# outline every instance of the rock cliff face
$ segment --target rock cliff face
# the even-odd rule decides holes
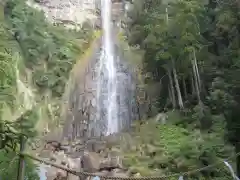
[[[105,122],[103,117],[106,115],[101,113],[103,112],[98,112],[99,102],[97,100],[104,101],[104,97],[100,97],[100,99],[97,99],[98,93],[98,84],[101,77],[98,70],[99,68],[100,48],[101,40],[99,39],[94,42],[94,46],[92,46],[91,55],[87,57],[82,61],[87,61],[86,67],[81,61],[77,66],[75,70],[76,74],[72,77],[72,81],[69,82],[69,88],[66,94],[65,100],[66,104],[63,110],[64,112],[63,119],[64,117],[63,138],[74,140],[79,138],[86,137],[101,136],[105,129]],[[118,109],[119,125],[120,129],[128,129],[132,119],[136,119],[137,112],[134,95],[135,91],[135,82],[131,70],[124,61],[121,60],[121,54],[118,48],[115,46],[115,61],[117,65],[117,74],[118,88],[117,92],[118,100]]]
[[[88,22],[89,23],[93,26],[95,26],[98,21],[98,17],[96,13],[96,10],[98,6],[98,1],[96,0],[28,0],[27,4],[44,12],[47,18],[47,19],[53,23],[57,23],[64,24],[66,27],[71,28],[75,28],[81,26],[84,22]]]
[[[69,87],[65,97],[66,105],[64,109],[65,112],[63,116],[65,124],[63,130],[63,137],[67,138],[67,137],[73,140],[85,136],[99,136],[105,130],[105,126],[106,122],[102,122],[106,118],[102,118],[105,116],[104,112],[97,112],[100,105],[99,102],[104,102],[106,97],[101,96],[97,101],[98,94],[97,89],[99,82],[100,82],[98,78],[104,78],[99,74],[100,60],[101,42],[101,38],[100,38],[94,42],[94,46],[89,50],[90,54],[87,54],[87,56],[80,60],[79,67],[77,64],[74,70],[75,74],[71,81],[69,83]],[[118,100],[118,115],[120,123],[119,125],[120,129],[125,128],[129,125],[132,119],[136,119],[135,115],[134,102],[134,83],[131,72],[130,68],[128,68],[126,63],[122,60],[120,49],[116,46],[114,47],[115,53],[115,61],[117,70],[118,88],[117,92]],[[113,19],[113,23],[117,24],[121,19],[123,4],[118,2],[114,2],[112,7]],[[114,36],[113,41],[117,43],[116,36]],[[83,61],[87,61],[87,65],[84,65]],[[117,29],[116,31],[114,27],[115,34],[118,34]]]
[[[97,62],[99,57],[100,49],[100,38],[94,41],[87,54],[75,67],[73,71],[73,76],[69,82],[69,86],[66,93],[65,100],[65,106],[63,110],[64,112],[64,117],[63,137],[67,137],[71,139],[79,138],[85,136],[90,136],[91,132],[85,130],[89,130],[89,124],[96,119],[96,107],[97,85]]]

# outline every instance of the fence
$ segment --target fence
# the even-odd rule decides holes
[[[213,168],[220,164],[224,163],[224,164],[229,170],[233,179],[238,180],[240,180],[236,175],[234,172],[233,168],[231,166],[227,161],[231,159],[235,158],[240,155],[240,153],[238,153],[234,156],[230,157],[225,160],[222,160],[214,164],[209,165],[195,170],[182,173],[178,173],[165,176],[161,176],[137,177],[112,177],[100,175],[97,173],[91,173],[73,170],[74,169],[67,168],[61,165],[58,165],[49,161],[44,160],[40,158],[24,153],[25,146],[25,142],[23,138],[22,137],[21,141],[19,157],[19,163],[17,180],[25,180],[25,170],[24,159],[27,158],[49,165],[67,172],[67,175],[70,174],[74,175],[79,177],[79,180],[81,180],[84,176],[86,180],[86,177],[93,177],[97,178],[95,180],[103,179],[105,180],[106,179],[111,180],[109,179],[116,180],[158,180],[174,178],[174,177],[179,179],[177,180],[183,180],[183,176],[184,177],[195,174],[198,172],[201,172],[208,169]]]

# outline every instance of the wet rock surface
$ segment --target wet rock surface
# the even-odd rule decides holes
[[[107,79],[100,70],[103,65],[101,60],[100,62],[102,48],[101,50],[102,42],[100,38],[95,44],[87,58],[86,66],[82,62],[76,69],[76,74],[73,78],[73,81],[69,83],[69,89],[65,99],[66,108],[64,108],[64,121],[63,136],[73,139],[79,139],[79,137],[88,136],[88,137],[99,136],[106,131],[107,105],[106,106],[107,98]],[[136,103],[134,99],[135,91],[135,81],[131,71],[127,64],[122,61],[121,53],[114,47],[115,60],[117,72],[116,73],[117,85],[118,87],[116,91],[117,101],[116,115],[119,120],[118,122],[119,129],[128,129],[132,119],[137,119],[137,112]],[[120,21],[122,4],[116,2],[112,6],[112,11],[118,18]],[[93,143],[89,142],[88,145],[93,151],[99,152],[101,148],[101,143]],[[116,41],[117,36],[114,36],[113,41]],[[73,147],[76,148],[81,149],[81,147]],[[113,33],[117,35],[117,31]]]

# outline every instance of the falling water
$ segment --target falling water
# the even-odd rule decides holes
[[[134,98],[135,92],[135,87],[134,75],[132,72],[131,68],[124,59],[124,55],[119,45],[117,37],[119,27],[115,26],[120,22],[122,15],[122,7],[111,2],[111,0],[103,0],[99,1],[96,1],[101,3],[102,38],[100,42],[97,40],[92,55],[88,58],[91,60],[87,68],[84,83],[78,79],[74,79],[74,85],[70,84],[71,89],[66,97],[67,99],[69,108],[66,108],[66,127],[65,125],[63,136],[67,136],[74,139],[78,136],[94,136],[109,135],[129,128],[132,119],[136,119]],[[83,135],[82,131],[83,127],[87,131]],[[73,110],[70,112],[67,110],[69,109]],[[79,110],[84,110],[84,112]]]
[[[233,179],[238,180],[240,180],[234,172],[233,167],[226,161],[224,161],[224,163],[228,168],[233,178]]]
[[[105,130],[105,136],[116,132],[119,130],[118,124],[117,99],[117,76],[116,71],[117,73],[116,66],[114,60],[114,53],[113,48],[114,46],[112,38],[112,34],[111,30],[112,28],[111,13],[111,0],[101,0],[102,23],[103,34],[102,43],[102,49],[100,58],[100,62],[99,75],[100,79],[98,85],[98,95],[97,99],[99,100],[98,111],[98,118],[104,122]]]

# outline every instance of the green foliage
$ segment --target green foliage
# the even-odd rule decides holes
[[[45,18],[42,12],[39,12],[25,5],[25,1],[9,1],[6,5],[6,16],[11,25],[14,36],[20,47],[20,51],[22,52],[25,64],[28,68],[32,70],[33,76],[33,83],[43,92],[50,88],[53,96],[59,97],[63,94],[65,85],[69,77],[69,73],[76,61],[78,55],[82,53],[82,49],[87,43],[81,39],[91,39],[92,30],[88,29],[81,31],[72,30],[68,31],[60,26],[56,27],[46,22]]]
[[[19,156],[14,153],[15,152],[10,152],[6,153],[5,151],[0,151],[0,161],[1,159],[0,166],[0,175],[1,179],[14,180],[16,180],[17,179],[18,165]],[[35,170],[36,169],[35,165],[33,165],[31,161],[27,160],[25,162],[25,170],[26,172],[25,177],[29,180],[37,180],[38,178],[38,176]]]
[[[27,89],[33,93],[37,92],[37,96],[36,93],[33,101],[44,101],[39,103],[45,110],[44,106],[53,108],[48,112],[46,111],[48,117],[55,120],[59,115],[60,98],[63,94],[70,72],[78,57],[88,45],[88,41],[92,39],[92,30],[86,28],[79,31],[73,30],[67,30],[63,27],[53,25],[47,22],[42,12],[36,10],[26,5],[25,1],[19,0],[15,1],[9,0],[4,3],[4,13],[5,19],[1,19],[1,29],[0,33],[1,39],[0,43],[1,71],[1,85],[0,98],[1,100],[0,107],[1,116],[3,116],[3,112],[10,108],[9,112],[15,114],[16,109],[18,112],[19,101],[20,97],[26,101],[25,92]],[[5,118],[5,120],[13,119],[15,118]],[[25,111],[24,107],[19,111]],[[18,93],[23,93],[23,95]]]
[[[1,25],[2,24],[0,27],[0,39],[1,37],[0,46],[0,79],[1,77],[0,86],[0,106],[1,110],[3,106],[6,103],[10,106],[12,107],[14,102],[14,95],[16,92],[16,77],[15,68],[16,64],[13,52],[17,46],[17,43],[12,39],[11,35],[8,31],[8,29],[4,23],[5,22],[0,21]]]
[[[27,138],[32,137],[35,135],[34,126],[37,120],[36,110],[34,109],[32,109],[27,111],[19,117],[19,118],[12,122],[5,120],[1,120],[0,123],[0,130],[1,134],[0,135],[1,139],[0,144],[0,149],[10,150],[17,150],[18,145],[21,143],[20,140],[21,137]]]
[[[11,34],[10,28],[6,22],[2,19],[0,22],[1,26],[0,27],[0,35],[1,39],[0,44],[0,76],[1,78],[0,85],[0,136],[1,138],[0,149],[10,150],[17,150],[19,143],[19,139],[21,135],[32,136],[34,125],[35,118],[30,117],[35,113],[33,109],[25,112],[21,115],[14,121],[8,121],[12,119],[3,119],[3,114],[5,110],[6,112],[6,107],[10,108],[10,111],[14,114],[16,110],[17,96],[16,97],[17,91],[17,78],[18,62],[20,54],[19,49],[18,43],[14,39]]]
[[[190,143],[197,147],[191,147],[178,139],[180,135],[174,134],[172,138],[167,138],[168,131],[160,130],[167,134],[158,139],[162,143],[165,139],[170,144],[179,142],[186,146],[186,152],[193,153],[192,159],[184,159],[182,164],[190,162],[186,167],[196,166],[197,167],[201,166],[195,158],[200,159],[207,164],[217,161],[218,157],[225,157],[234,154],[233,148],[227,144],[227,140],[233,144],[236,152],[240,152],[240,140],[239,142],[240,123],[239,119],[240,99],[239,93],[240,87],[240,73],[239,69],[240,49],[239,38],[240,40],[239,19],[239,2],[235,1],[221,1],[217,2],[213,1],[182,0],[168,1],[134,1],[134,7],[130,13],[130,19],[127,32],[129,44],[133,46],[139,46],[141,50],[145,52],[143,59],[144,70],[143,74],[151,74],[150,79],[157,84],[161,83],[162,87],[161,92],[158,98],[159,102],[152,105],[154,107],[158,106],[160,112],[165,108],[175,109],[175,111],[168,114],[169,118],[167,124],[170,125],[175,125],[188,131],[190,138]],[[227,179],[231,177],[215,169],[205,172],[197,177],[212,179],[216,178]],[[182,98],[185,108],[178,112],[174,106],[172,95],[176,100],[175,104],[179,103],[179,93]],[[240,158],[236,158],[236,169],[240,177]],[[181,148],[172,146],[167,150],[171,152],[177,148]],[[172,87],[170,82],[171,76],[174,82]],[[180,93],[177,88],[177,80],[179,83]],[[170,93],[171,87],[175,94]],[[165,167],[172,167],[171,163]],[[169,159],[175,156],[172,153]],[[170,172],[176,172],[172,168]],[[148,89],[152,86],[147,85]]]
[[[201,135],[197,129],[193,131],[170,124],[164,125],[154,122],[154,120],[149,120],[144,124],[135,126],[134,134],[130,149],[124,153],[124,165],[129,167],[132,173],[139,173],[144,176],[155,175],[170,175],[173,173],[180,173],[195,170],[206,166],[213,163],[222,161],[218,157],[220,153],[222,158],[226,158],[231,154],[232,148],[225,144],[220,133],[214,131],[209,135]],[[220,163],[218,166],[205,171],[197,172],[188,177],[195,178],[216,179],[224,176],[227,179],[231,177],[224,165]],[[217,126],[215,130],[219,130]],[[179,118],[183,118],[180,115]],[[221,169],[221,172],[217,169]]]

